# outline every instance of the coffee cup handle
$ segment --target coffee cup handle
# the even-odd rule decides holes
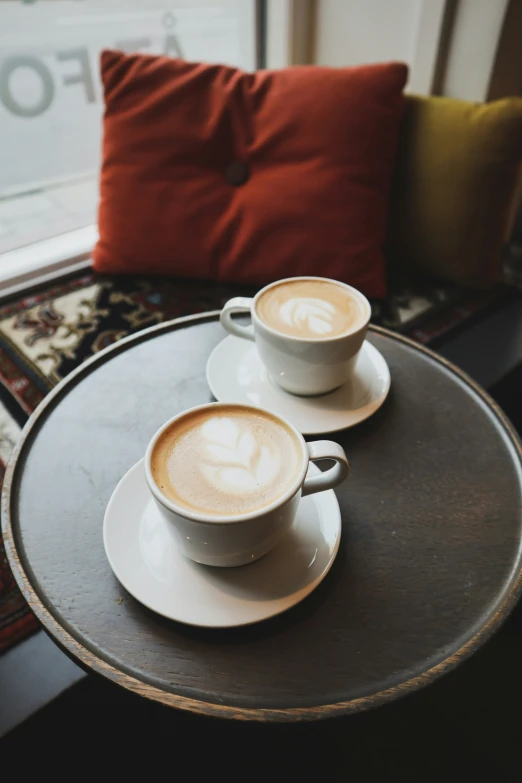
[[[253,299],[244,297],[234,297],[225,304],[220,314],[220,322],[226,331],[235,336],[248,339],[254,341],[254,328],[252,324],[245,326],[239,324],[232,320],[232,314],[240,312],[251,312]]]
[[[335,460],[336,464],[333,467],[319,475],[309,477],[305,479],[302,489],[302,495],[304,496],[334,488],[340,484],[347,478],[349,471],[349,463],[345,453],[340,445],[331,441],[314,441],[306,444],[309,454],[310,461],[313,461],[326,459]]]

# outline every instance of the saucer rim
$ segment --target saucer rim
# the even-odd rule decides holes
[[[386,377],[383,386],[383,392],[373,401],[361,408],[367,408],[366,412],[350,423],[341,423],[337,426],[300,427],[297,423],[292,422],[303,436],[338,433],[356,426],[365,421],[377,412],[384,404],[389,394],[391,386],[391,373],[388,363],[380,351],[366,338],[363,342],[361,349],[377,355],[385,369]],[[214,398],[218,402],[233,404],[237,402],[244,404],[257,405],[250,401],[224,400],[217,396],[210,375],[209,367],[216,351],[221,348],[226,341],[243,339],[232,335],[227,335],[216,344],[208,356],[205,368],[205,376],[210,391]],[[284,418],[287,414],[281,412],[271,404],[261,404],[257,407],[273,411]],[[245,350],[254,348],[256,351],[255,343],[243,340],[246,344]],[[305,402],[309,399],[315,399],[315,397],[298,396],[300,401]],[[290,393],[277,389],[277,393],[281,392],[291,398]],[[336,393],[337,389],[328,394]],[[372,367],[376,368],[372,361]],[[318,409],[310,409],[316,412]]]
[[[144,464],[143,456],[128,469],[116,485],[107,504],[104,515],[102,533],[105,554],[113,574],[120,584],[132,598],[150,611],[170,621],[191,627],[212,630],[221,630],[245,627],[259,624],[278,616],[288,611],[298,605],[314,591],[324,580],[331,569],[337,557],[340,546],[343,525],[341,511],[337,497],[333,489],[319,492],[309,496],[310,500],[315,503],[320,502],[320,496],[329,495],[331,501],[335,502],[336,512],[336,537],[334,547],[324,568],[315,580],[297,593],[298,597],[290,603],[262,617],[250,620],[233,623],[218,623],[212,624],[182,620],[157,609],[137,595],[135,590],[131,590],[127,585],[127,581],[120,578],[119,572],[110,553],[110,549],[107,543],[107,535],[108,519],[111,507],[116,504],[121,487],[130,479],[132,473],[141,467],[142,479],[146,487]],[[320,474],[320,470],[314,463],[310,463],[311,474]],[[142,561],[144,566],[148,568],[144,560]],[[204,566],[209,569],[214,566]],[[269,556],[270,552],[264,556]]]

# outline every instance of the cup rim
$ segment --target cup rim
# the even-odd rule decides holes
[[[283,338],[290,341],[299,343],[326,344],[342,340],[352,336],[367,328],[371,318],[372,312],[371,304],[366,296],[360,291],[354,287],[341,281],[326,277],[307,275],[283,278],[268,284],[259,290],[253,298],[251,310],[253,320],[264,329],[276,337]],[[264,322],[257,313],[257,304],[260,297],[271,288],[286,282],[305,281],[314,281],[329,282],[333,284],[341,286],[347,289],[363,302],[367,312],[367,315],[364,321],[352,329],[335,336],[318,338],[302,337],[286,334],[275,329]]]
[[[295,426],[277,413],[267,408],[235,402],[227,403],[217,401],[201,404],[187,409],[172,417],[157,429],[148,444],[145,456],[145,475],[148,486],[155,499],[168,510],[184,518],[194,522],[221,524],[236,524],[264,516],[282,506],[292,498],[301,488],[307,473],[309,464],[309,456],[304,438]],[[271,503],[259,509],[229,517],[201,512],[193,512],[173,502],[159,489],[152,475],[151,464],[151,459],[154,448],[161,435],[175,422],[182,418],[199,410],[208,409],[213,407],[222,408],[236,407],[250,410],[254,413],[261,411],[268,414],[284,424],[295,436],[301,447],[302,457],[302,466],[295,480],[286,492]]]

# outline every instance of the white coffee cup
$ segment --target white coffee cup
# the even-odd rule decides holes
[[[286,420],[271,411],[266,411],[275,421],[285,426],[295,438],[295,444],[299,454],[295,479],[287,490],[268,505],[245,514],[225,516],[194,512],[174,502],[165,495],[153,478],[151,459],[156,444],[163,433],[174,423],[194,412],[209,409],[215,411],[230,409],[231,405],[223,403],[209,403],[189,409],[167,421],[153,436],[147,448],[145,459],[145,473],[148,487],[172,537],[185,556],[199,563],[212,566],[241,566],[252,562],[264,555],[277,544],[291,527],[296,517],[301,496],[331,489],[339,485],[348,475],[349,465],[345,452],[337,443],[330,441],[306,442],[298,430]],[[307,477],[309,462],[323,459],[334,460],[336,465],[318,475]],[[259,412],[259,408],[251,406],[233,405],[252,413],[254,417]]]
[[[371,305],[362,293],[349,285],[325,278],[308,276],[279,280],[261,289],[254,298],[234,297],[225,304],[220,315],[221,325],[232,335],[254,341],[260,356],[272,380],[286,391],[298,395],[308,396],[324,394],[344,384],[352,374],[358,354],[364,341],[371,315]],[[277,331],[262,320],[257,310],[257,302],[266,291],[288,281],[309,281],[328,282],[347,289],[352,298],[356,299],[363,315],[354,328],[341,335],[317,339],[289,335]],[[253,323],[245,327],[232,319],[232,314],[249,311]]]

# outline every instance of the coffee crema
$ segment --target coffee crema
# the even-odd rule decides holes
[[[275,330],[286,335],[311,339],[326,339],[343,335],[364,324],[367,313],[362,301],[343,286],[326,280],[289,280],[273,286],[261,294],[256,305],[257,315],[263,322]]]
[[[191,511],[214,515],[238,515],[261,509],[275,501],[289,490],[297,478],[302,464],[300,444],[290,430],[264,411],[255,412],[232,405],[213,410],[207,409],[188,414],[172,424],[159,438],[154,447],[151,459],[151,470],[154,481],[169,500]]]

